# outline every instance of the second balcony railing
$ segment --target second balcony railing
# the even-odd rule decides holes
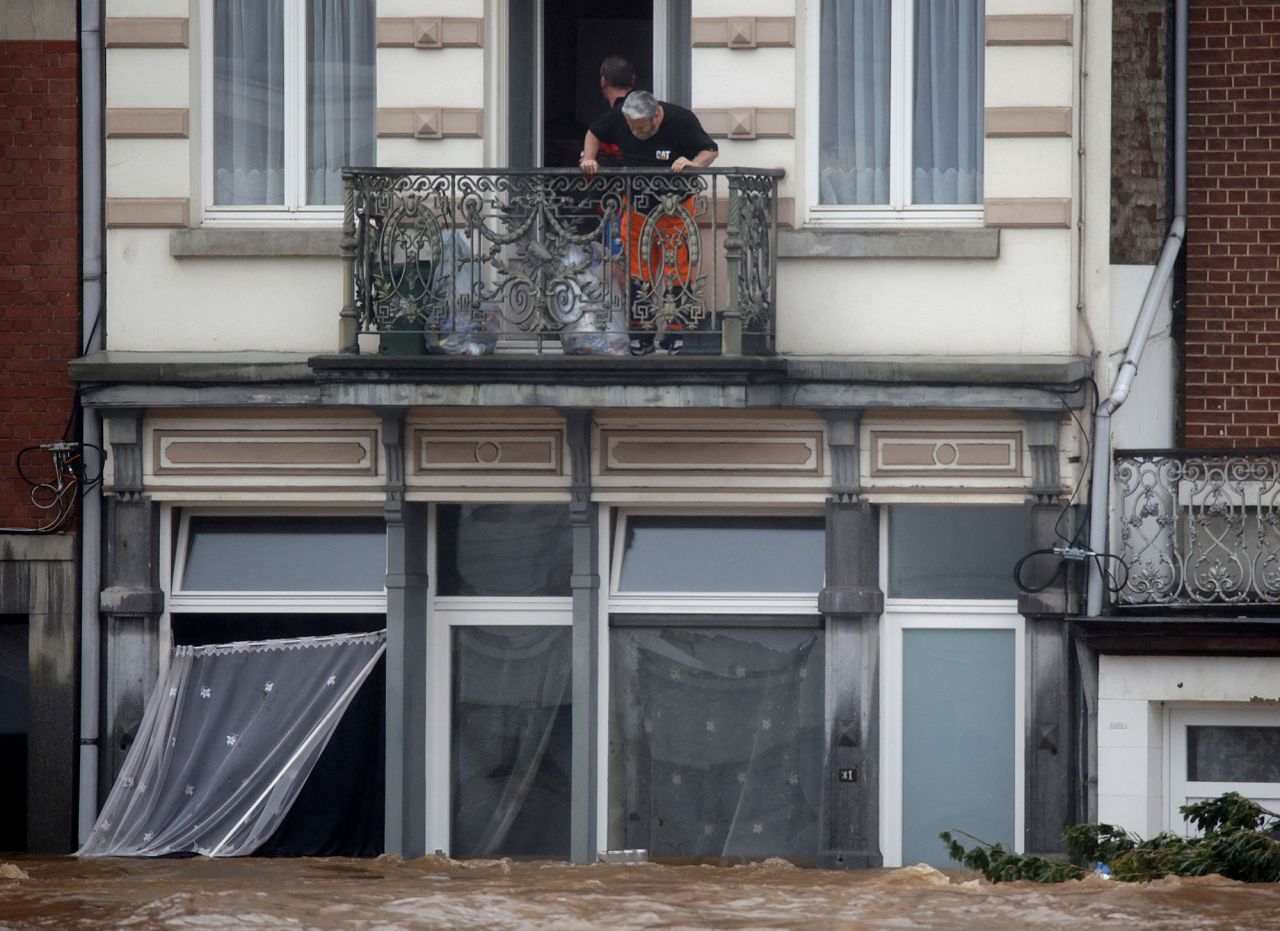
[[[590,355],[644,355],[654,351],[726,355],[772,353],[775,333],[777,189],[782,170],[725,168],[674,173],[666,170],[605,170],[592,177],[569,169],[483,170],[349,169],[345,171],[344,304],[340,317],[340,351],[353,354],[377,344],[379,352],[477,355],[505,351]]]
[[[1125,570],[1117,581],[1119,606],[1206,607],[1248,608],[1280,605],[1280,450],[1156,450],[1117,452],[1114,461],[1120,556]]]

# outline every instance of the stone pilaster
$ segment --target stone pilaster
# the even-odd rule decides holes
[[[821,843],[819,865],[830,868],[877,867],[882,864],[879,839],[879,626],[884,597],[879,588],[879,537],[877,508],[860,499],[858,440],[860,428],[860,411],[833,411],[826,414],[828,442],[832,460],[832,495],[826,503],[826,586],[819,595],[819,609],[825,619],[827,765],[823,775]]]

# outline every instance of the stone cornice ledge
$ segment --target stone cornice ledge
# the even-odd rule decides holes
[[[341,230],[337,228],[231,228],[203,227],[192,229],[176,230],[170,234],[170,255],[181,258],[214,257],[245,258],[314,257],[339,258]]]
[[[999,229],[973,227],[944,229],[779,229],[777,236],[779,258],[919,258],[994,259],[999,257]]]
[[[103,350],[69,361],[69,372],[72,380],[81,383],[192,384],[214,384],[240,382],[278,383],[289,382],[315,382],[307,360],[310,354],[260,351],[226,352],[159,352]]]

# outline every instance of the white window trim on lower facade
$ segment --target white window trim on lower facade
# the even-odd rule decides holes
[[[886,867],[902,866],[903,700],[903,631],[911,629],[983,630],[1013,630],[1015,635],[1014,706],[1014,850],[1023,851],[1025,826],[1025,732],[1026,676],[1024,619],[1017,611],[1016,600],[930,600],[886,599],[881,628],[881,733],[880,836],[881,850]]]
[[[1280,706],[1257,702],[1258,697],[1275,699],[1280,673],[1280,657],[1114,655],[1104,654],[1099,657],[1097,726],[1098,798],[1096,820],[1113,824],[1147,838],[1166,830],[1181,831],[1186,828],[1178,808],[1188,798],[1212,797],[1223,791],[1237,791],[1249,797],[1272,799],[1280,797],[1280,785],[1267,783],[1189,783],[1186,779],[1185,727],[1189,724],[1263,724],[1280,726]]]

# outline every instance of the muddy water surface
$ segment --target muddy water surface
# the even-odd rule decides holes
[[[93,860],[23,857],[0,859],[0,928],[320,928],[386,929],[403,928],[870,928],[1095,929],[1099,928],[1280,929],[1280,887],[1244,885],[1214,877],[1128,885],[1093,879],[1050,887],[1022,883],[990,885],[960,871],[943,874],[924,868],[838,873],[799,869],[778,861],[742,867],[576,866],[559,863],[457,862],[439,858],[356,860],[335,858],[284,860]],[[20,868],[28,878],[5,879],[4,862]]]

